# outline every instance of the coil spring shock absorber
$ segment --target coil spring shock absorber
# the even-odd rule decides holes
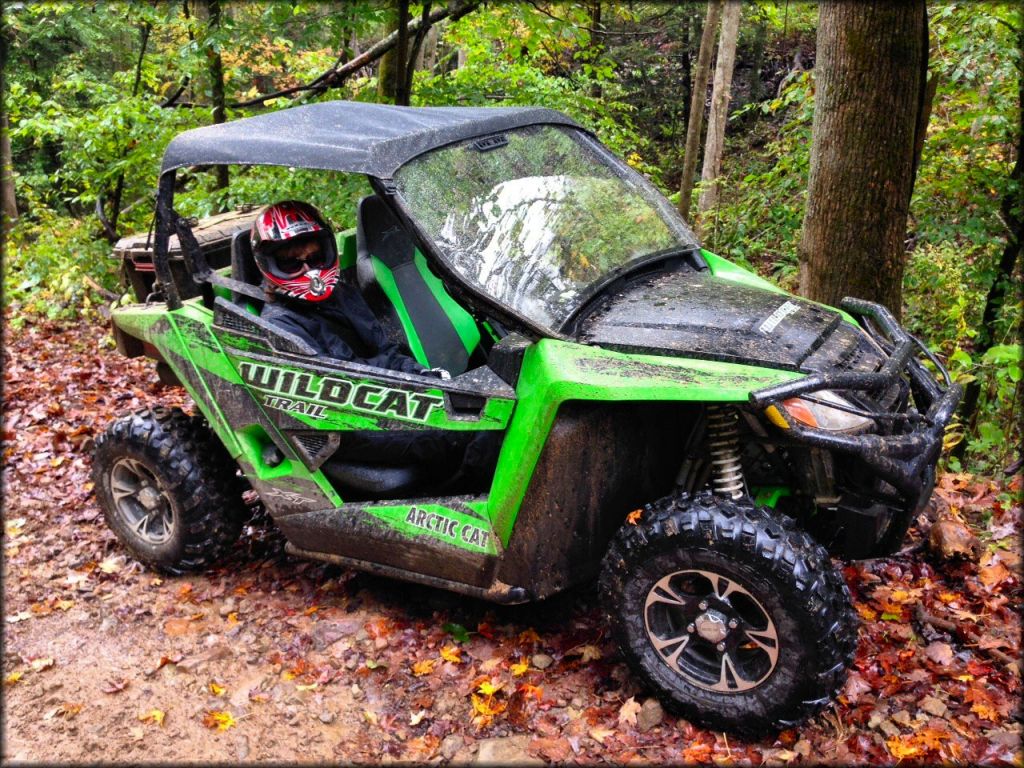
[[[738,431],[738,414],[734,408],[717,404],[707,406],[707,431],[711,457],[714,490],[717,495],[732,499],[739,499],[744,495],[745,483],[740,458]]]

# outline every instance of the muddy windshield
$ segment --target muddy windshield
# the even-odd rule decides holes
[[[585,134],[574,129],[546,125],[528,127],[439,149],[413,160],[397,172],[395,180],[407,208],[455,271],[494,299],[546,328],[557,329],[607,276],[651,255],[693,247],[697,242],[669,202],[635,171],[612,158],[602,147]]]

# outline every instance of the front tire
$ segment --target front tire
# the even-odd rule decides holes
[[[96,443],[93,459],[93,476],[95,491],[109,526],[137,560],[172,575],[206,568],[222,555],[238,537],[244,514],[236,468],[226,451],[199,418],[191,418],[180,410],[158,407],[139,411],[114,421]]]
[[[632,669],[650,684],[667,707],[698,723],[751,736],[793,725],[825,706],[843,685],[856,648],[857,626],[846,585],[824,549],[789,520],[766,511],[706,495],[697,498],[667,497],[645,508],[640,524],[623,526],[605,557],[601,581],[602,595],[621,649]]]

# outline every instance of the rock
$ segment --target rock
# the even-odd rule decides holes
[[[314,646],[317,651],[322,651],[335,643],[339,640],[350,635],[352,631],[351,626],[347,626],[342,623],[326,621],[321,621],[316,623],[312,630],[311,635]]]
[[[235,744],[235,749],[236,759],[239,761],[243,761],[248,757],[250,749],[248,739],[244,735],[237,737]]]
[[[664,717],[664,712],[661,705],[656,699],[650,698],[643,702],[641,709],[637,716],[637,727],[642,733],[650,730],[661,723]]]
[[[551,656],[541,653],[532,655],[531,664],[538,669],[543,670],[549,668],[554,660]]]
[[[440,747],[440,752],[445,759],[450,761],[459,751],[463,747],[465,742],[461,736],[457,734],[450,734],[442,740]]]
[[[943,515],[934,524],[929,532],[929,548],[933,554],[945,559],[964,558],[977,560],[982,548],[981,542],[965,524],[958,517],[951,515]]]
[[[921,700],[919,706],[923,711],[936,717],[943,717],[946,713],[948,708],[942,701],[935,697],[928,696]]]
[[[318,717],[321,722],[325,724],[329,724],[333,723],[336,719],[336,714],[328,711],[322,711]]]
[[[544,761],[530,755],[527,749],[530,742],[530,735],[516,735],[496,738],[491,738],[480,741],[475,763],[489,765],[545,765]]]
[[[236,610],[236,606],[234,598],[228,598],[220,607],[218,610],[218,614],[222,617],[226,617]]]

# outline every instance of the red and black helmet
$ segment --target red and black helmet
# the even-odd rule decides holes
[[[251,245],[256,264],[272,289],[287,296],[314,302],[325,300],[331,295],[338,280],[339,272],[338,256],[333,231],[327,222],[312,205],[298,201],[282,201],[266,207],[257,214],[251,229]],[[319,247],[316,253],[303,260],[292,257],[293,246],[314,241]]]

